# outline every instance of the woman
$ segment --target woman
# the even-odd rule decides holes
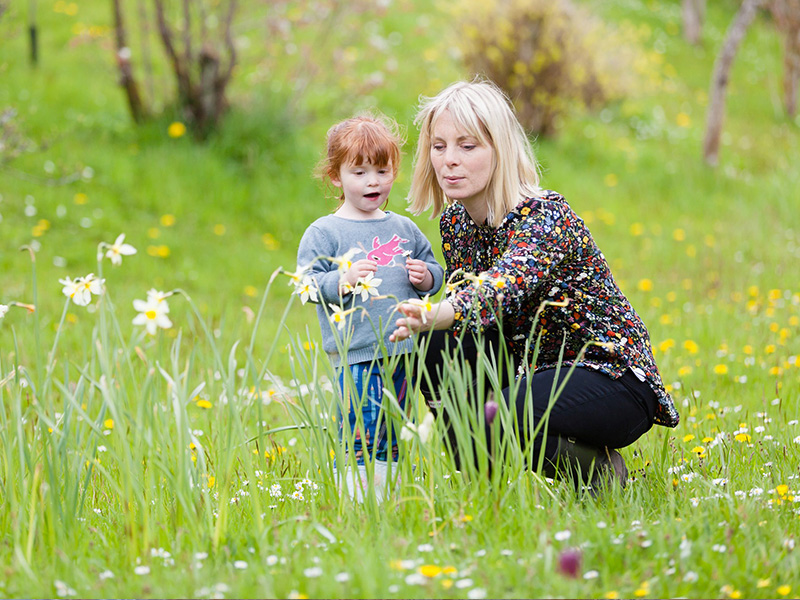
[[[434,216],[441,213],[440,228],[448,281],[461,280],[444,301],[427,308],[419,303],[402,303],[393,338],[399,340],[429,330],[426,364],[431,383],[422,390],[434,412],[438,409],[439,365],[456,357],[475,366],[482,351],[496,357],[500,334],[518,365],[518,384],[502,390],[506,401],[517,410],[521,441],[527,442],[547,410],[557,372],[560,383],[574,363],[575,368],[549,412],[546,435],[534,440],[537,446],[544,441],[545,471],[552,476],[556,465],[572,474],[579,473],[593,488],[616,480],[623,487],[628,477],[624,461],[616,449],[632,444],[655,423],[675,428],[680,418],[657,370],[645,326],[615,282],[608,265],[582,220],[573,212],[561,194],[539,188],[538,168],[530,143],[507,98],[492,82],[478,80],[453,84],[433,98],[423,99],[416,121],[420,131],[410,195],[412,212],[418,214],[432,208]],[[536,364],[531,364],[534,342],[541,336]],[[460,344],[451,342],[458,333],[469,333]]]

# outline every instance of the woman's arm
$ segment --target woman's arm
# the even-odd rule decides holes
[[[396,320],[396,328],[389,338],[391,342],[395,342],[407,339],[415,333],[437,329],[448,329],[454,322],[455,310],[448,300],[444,300],[438,303],[426,305],[419,301],[415,302],[411,301],[402,303],[398,308],[403,317]]]

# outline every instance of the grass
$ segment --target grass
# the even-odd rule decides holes
[[[356,504],[338,494],[325,455],[335,447],[326,434],[333,401],[325,383],[331,369],[319,351],[315,311],[290,300],[285,276],[269,281],[278,266],[293,270],[296,243],[307,224],[333,206],[311,174],[328,125],[370,100],[408,128],[410,141],[391,205],[400,212],[408,185],[415,99],[462,75],[448,52],[448,23],[426,3],[399,2],[363,30],[401,36],[397,72],[366,98],[356,91],[378,61],[364,40],[356,40],[351,73],[313,85],[299,110],[287,111],[284,94],[259,73],[258,47],[251,43],[232,91],[233,109],[220,132],[203,146],[165,135],[174,113],[139,128],[130,125],[115,77],[108,34],[91,40],[74,34],[77,23],[108,25],[107,6],[81,1],[72,17],[57,2],[39,3],[43,61],[34,71],[25,64],[25,7],[14,3],[0,19],[0,106],[17,109],[15,123],[36,149],[0,166],[1,302],[37,303],[35,314],[14,306],[0,323],[0,493],[3,497],[0,594],[6,597],[385,597],[795,597],[798,593],[798,490],[800,293],[796,275],[800,230],[796,207],[800,134],[780,111],[781,43],[762,14],[744,40],[732,74],[720,167],[707,169],[700,157],[709,73],[736,3],[710,3],[703,45],[693,49],[681,39],[679,4],[617,0],[595,6],[608,20],[635,28],[655,81],[620,106],[567,119],[558,139],[536,141],[547,187],[561,191],[589,224],[623,289],[649,326],[661,371],[683,415],[678,429],[655,428],[623,453],[635,478],[626,490],[598,500],[573,495],[566,483],[542,483],[512,455],[504,471],[455,473],[439,438],[403,445],[400,488],[387,501]],[[132,325],[134,300],[151,288],[184,291],[168,298],[174,327],[151,337]],[[58,278],[81,276],[102,268],[108,292],[88,309],[65,304]],[[122,233],[140,251],[117,268],[95,262],[97,245]],[[566,576],[558,567],[573,548],[580,551],[579,577]],[[416,221],[432,240],[438,239],[436,224],[420,216]],[[17,248],[34,243],[36,263]]]

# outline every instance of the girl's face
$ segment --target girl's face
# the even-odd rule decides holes
[[[368,163],[359,165],[351,164],[343,165],[340,170],[338,178],[332,178],[332,183],[343,190],[344,198],[344,204],[337,213],[350,218],[363,219],[380,217],[383,213],[380,208],[387,200],[394,180],[394,175],[391,163],[380,167]]]
[[[447,197],[458,201],[468,209],[486,203],[485,193],[493,172],[493,147],[483,144],[475,137],[467,133],[456,124],[449,110],[444,110],[438,118],[433,128],[430,154],[431,162],[440,186]]]

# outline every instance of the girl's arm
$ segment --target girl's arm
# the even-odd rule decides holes
[[[338,265],[330,261],[327,257],[331,257],[336,251],[333,245],[323,231],[317,227],[311,226],[306,230],[299,244],[297,256],[298,268],[307,267],[307,275],[313,281],[319,296],[319,302],[340,304],[342,297],[340,286],[340,274]]]

